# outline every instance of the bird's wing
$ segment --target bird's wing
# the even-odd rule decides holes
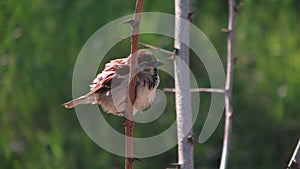
[[[121,85],[122,82],[127,81],[128,81],[129,73],[129,66],[126,64],[124,64],[124,60],[122,59],[116,59],[118,60],[114,60],[107,64],[106,65],[104,70],[99,74],[97,76],[93,81],[93,84],[90,85],[90,93],[94,93],[102,89],[103,89],[107,90],[117,86]]]
[[[118,59],[112,60],[108,63],[105,66],[104,70],[95,77],[97,78],[95,78],[90,86],[90,87],[92,91],[93,86],[98,83],[100,83],[100,81],[106,78],[113,72],[115,72],[118,68],[119,67],[120,67],[125,64],[126,64],[126,60],[128,59],[124,58],[121,58],[123,59]]]
[[[112,60],[108,63],[106,64],[104,70],[108,70],[119,65],[126,65],[127,63],[127,58],[123,58],[119,59]]]

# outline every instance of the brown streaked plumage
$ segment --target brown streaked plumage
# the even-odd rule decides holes
[[[130,64],[131,54],[130,57],[112,60],[106,64],[104,70],[95,78],[90,86],[90,92],[80,97],[73,100],[67,102],[62,105],[67,108],[72,108],[78,105],[87,104],[97,104],[101,105],[104,110],[109,113],[118,114],[123,114],[126,109],[128,90],[128,84]],[[139,110],[143,110],[149,106],[153,100],[155,96],[155,90],[159,83],[159,77],[157,73],[157,67],[163,63],[156,59],[154,55],[150,51],[143,49],[140,50],[138,50],[138,72],[136,76],[135,99],[133,106],[135,110],[134,113],[135,113]]]

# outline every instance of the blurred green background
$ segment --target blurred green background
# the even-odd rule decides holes
[[[102,26],[115,19],[134,12],[135,1],[116,0],[112,1],[94,0],[79,1],[65,0],[33,0],[29,1],[11,0],[0,0],[0,147],[0,169],[40,168],[47,169],[82,169],[105,168],[119,169],[124,168],[124,159],[108,152],[97,146],[85,133],[81,127],[73,110],[66,110],[58,105],[71,98],[72,74],[74,65],[81,48],[90,36]],[[229,168],[236,169],[270,168],[275,169],[285,168],[300,135],[300,26],[300,0],[271,0],[267,1],[249,0],[243,0],[244,6],[237,15],[235,43],[235,52],[237,59],[234,75],[233,95],[234,118],[232,144],[232,152],[229,163]],[[219,30],[227,26],[228,14],[228,6],[227,1],[191,0],[191,11],[195,12],[193,23],[199,27],[210,39],[221,57],[224,66],[226,66],[226,35]],[[221,154],[224,123],[223,118],[216,131],[209,140],[202,144],[195,143],[195,165],[197,169],[218,169]],[[156,121],[148,124],[136,124],[135,135],[141,136],[162,131],[175,121],[174,93],[166,93],[169,100],[167,109],[162,117]],[[162,169],[177,161],[177,146],[165,153],[154,157],[143,159],[144,163],[136,163],[134,168]],[[144,11],[174,13],[174,1],[149,0],[145,0]],[[205,69],[195,56],[191,55],[192,62],[191,67],[196,76],[200,87],[210,87]],[[201,94],[201,105],[199,119],[193,127],[197,139],[210,105],[210,94]],[[157,45],[168,50],[172,50],[172,41],[158,36],[143,36],[142,41],[151,44]],[[129,52],[131,45],[127,42],[122,42],[112,49],[109,54],[113,58],[125,57]],[[106,116],[112,125],[122,132],[122,119],[114,116]],[[160,88],[174,86],[166,74],[160,71],[161,77]]]

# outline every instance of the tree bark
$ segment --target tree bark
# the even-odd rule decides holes
[[[180,167],[180,169],[193,169],[194,167],[193,155],[194,147],[193,142],[192,119],[191,101],[189,67],[189,23],[188,19],[189,11],[189,0],[175,0],[175,13],[176,17],[175,24],[175,40],[174,45],[175,49],[174,68],[175,73],[176,107],[177,124],[178,142],[178,164]]]

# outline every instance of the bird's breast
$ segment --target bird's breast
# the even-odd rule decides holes
[[[134,108],[138,110],[142,110],[150,106],[150,105],[153,101],[155,97],[155,88],[149,88],[148,86],[138,85],[137,88],[136,99],[134,104]]]

